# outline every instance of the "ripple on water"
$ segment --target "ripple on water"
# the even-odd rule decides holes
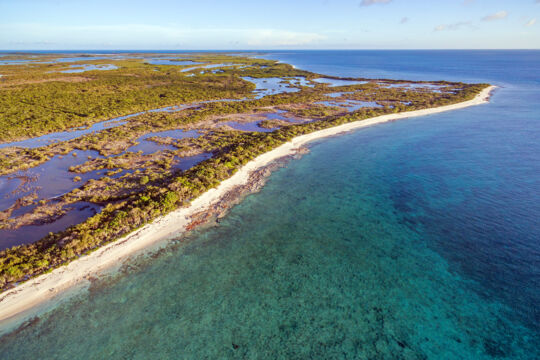
[[[300,91],[300,88],[295,86],[303,86],[314,87],[302,77],[284,78],[263,78],[241,77],[245,80],[253,83],[256,85],[256,89],[254,90],[255,98],[259,99],[263,97],[271,95],[275,95],[283,93],[291,93]]]
[[[87,161],[89,157],[93,158],[97,158],[101,157],[97,151],[90,150],[86,151],[76,150],[65,155],[56,155],[50,160],[36,167],[24,171],[20,171],[15,174],[0,176],[0,194],[4,194],[0,199],[0,211],[9,207],[18,198],[35,192],[39,199],[48,199],[56,197],[69,192],[81,184],[73,181],[74,177],[79,175],[83,182],[98,176],[92,173],[81,174],[76,174],[69,171],[69,167],[80,165]]]
[[[17,229],[11,230],[0,229],[0,250],[2,250],[16,245],[29,244],[37,241],[48,235],[51,232],[59,232],[65,230],[69,227],[80,223],[101,211],[101,206],[92,203],[84,202],[79,202],[68,205],[64,208],[65,213],[53,221],[44,224],[40,224],[23,226]],[[24,209],[28,211],[30,209]]]
[[[345,86],[354,85],[360,85],[368,83],[368,81],[343,80],[342,79],[322,78],[318,78],[313,80],[313,81],[324,84],[328,84],[331,87]]]
[[[70,69],[61,71],[59,72],[66,73],[80,73],[88,71],[97,70],[105,71],[110,70],[118,69],[118,67],[114,65],[110,64],[100,64],[96,65],[90,64],[84,64],[78,65],[70,65]]]
[[[279,55],[299,64],[320,64],[318,72],[344,75],[480,82],[486,79],[514,84],[500,90],[490,105],[445,114],[386,124],[328,140],[312,148],[312,153],[276,173],[260,193],[249,197],[220,222],[220,227],[201,230],[173,244],[151,259],[139,258],[124,269],[124,273],[95,283],[89,292],[43,316],[37,323],[0,340],[0,351],[5,358],[227,358],[538,359],[540,346],[538,323],[538,213],[538,110],[534,101],[538,96],[538,51],[336,52],[294,52]]]
[[[64,304],[42,317],[40,321],[1,341],[0,350],[8,357],[42,357],[59,359],[82,356],[93,358],[107,357],[200,358],[326,358],[497,359],[535,359],[538,355],[539,338],[508,316],[508,308],[497,301],[488,301],[475,291],[475,285],[449,270],[448,263],[426,245],[421,228],[414,228],[396,208],[389,189],[394,185],[383,181],[388,170],[375,160],[387,158],[396,148],[389,147],[384,134],[375,132],[370,135],[379,145],[354,146],[363,138],[353,134],[328,140],[313,147],[311,154],[274,174],[260,193],[250,196],[221,220],[219,226],[200,230],[170,245],[157,255],[131,261],[124,272],[95,283],[89,292]],[[347,156],[343,157],[343,148],[349,149]]]
[[[136,152],[141,151],[145,154],[151,154],[157,152],[157,151],[170,150],[172,151],[178,149],[172,145],[160,144],[150,140],[146,140],[152,137],[170,137],[174,139],[196,138],[202,135],[202,133],[196,130],[185,131],[181,129],[172,129],[174,130],[169,130],[149,133],[142,136],[137,139],[138,145],[131,146],[127,151],[132,152]]]

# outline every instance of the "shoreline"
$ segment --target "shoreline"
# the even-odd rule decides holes
[[[179,236],[191,228],[193,215],[203,213],[219,202],[224,197],[239,186],[246,186],[254,172],[263,168],[275,161],[295,154],[304,145],[312,141],[344,133],[372,125],[406,118],[429,115],[488,103],[495,86],[489,86],[476,95],[474,99],[455,104],[433,108],[390,114],[353,122],[299,136],[284,144],[250,161],[232,176],[220,183],[218,187],[211,189],[192,201],[188,207],[180,208],[109,244],[99,248],[93,252],[52,271],[29,280],[0,294],[0,335],[13,329],[36,314],[38,308],[56,298],[59,294],[71,289],[89,285],[93,276],[105,270],[121,265],[121,262],[135,254],[156,245],[163,244],[168,240]]]

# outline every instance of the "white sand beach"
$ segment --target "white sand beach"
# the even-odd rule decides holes
[[[189,215],[203,211],[216,202],[225,194],[238,185],[245,184],[253,171],[266,165],[277,159],[293,154],[300,147],[311,141],[372,125],[412,117],[429,115],[487,103],[494,86],[490,86],[477,95],[474,99],[460,103],[434,108],[391,114],[354,122],[296,137],[291,141],[282,145],[275,149],[256,158],[248,163],[230,178],[224,181],[216,188],[208,191],[196,199],[186,208],[181,208],[161,218],[118,240],[51,272],[32,279],[0,294],[0,334],[9,330],[21,323],[25,319],[33,316],[38,305],[42,305],[64,291],[78,285],[89,284],[89,278],[94,277],[104,270],[120,264],[130,256],[158,243],[165,243],[168,239],[179,236],[190,222]]]

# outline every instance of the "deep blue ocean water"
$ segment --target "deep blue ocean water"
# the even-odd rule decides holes
[[[172,243],[159,253],[134,259],[122,271],[94,283],[88,292],[83,293],[41,316],[37,323],[0,340],[0,357],[53,359],[244,358],[455,359],[540,359],[540,107],[540,51],[293,51],[265,54],[303,69],[333,75],[421,80],[454,80],[470,82],[488,82],[499,86],[490,104],[451,112],[378,125],[311,144],[311,152],[274,173],[260,193],[250,195],[215,227],[200,230]]]

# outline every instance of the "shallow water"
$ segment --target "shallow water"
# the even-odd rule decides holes
[[[62,63],[75,62],[93,60],[112,60],[125,58],[123,56],[115,55],[111,55],[109,56],[90,56],[68,57],[63,57],[52,60],[49,62],[44,62],[47,63]]]
[[[186,72],[191,71],[198,69],[210,69],[224,67],[230,66],[234,66],[237,64],[227,63],[222,63],[218,64],[212,64],[200,66],[196,66],[183,69],[179,70],[182,72]]]
[[[314,84],[312,83],[304,77],[292,77],[294,78],[289,78],[291,83],[292,84],[296,86],[301,86],[314,87]]]
[[[90,150],[86,151],[76,150],[65,155],[56,155],[48,161],[36,167],[24,171],[20,171],[14,174],[0,176],[0,193],[2,196],[0,199],[0,211],[9,208],[17,198],[36,192],[38,199],[48,199],[56,197],[69,192],[82,184],[73,181],[74,176],[80,176],[83,182],[90,179],[100,177],[96,174],[91,172],[84,174],[77,174],[69,171],[69,167],[79,165],[88,161],[88,157],[97,158],[101,157],[97,151]],[[21,178],[28,178],[29,180],[25,186],[17,191],[17,187],[21,184]]]
[[[203,104],[216,102],[237,101],[245,101],[250,99],[223,99],[215,100],[203,101],[197,104],[185,104],[153,109],[114,118],[96,123],[86,128],[75,128],[64,131],[56,132],[29,139],[4,143],[0,143],[0,149],[7,147],[13,147],[36,148],[49,145],[53,143],[72,140],[85,135],[125,124],[127,119],[147,113],[162,112],[174,112],[197,107]],[[270,95],[289,92],[296,92],[300,89],[285,84],[279,83],[284,79],[278,78],[271,78],[259,79],[244,77],[244,79],[255,83],[257,87],[255,91],[257,99]],[[293,83],[297,85],[310,86],[304,78],[291,78]],[[209,68],[234,65],[235,64],[213,64],[202,67]],[[188,71],[188,69],[183,69],[180,71]],[[111,70],[109,68],[100,70]],[[71,65],[75,67],[80,65]],[[95,65],[86,65],[90,67]]]
[[[274,112],[262,113],[258,113],[253,116],[259,117],[264,116],[266,119],[251,121],[253,122],[237,122],[233,121],[225,122],[221,122],[220,126],[226,125],[236,130],[254,132],[272,132],[278,128],[264,128],[259,125],[265,120],[281,120],[289,122],[302,122],[305,120],[301,119],[287,117],[282,114],[288,113],[287,111],[278,109]]]
[[[65,57],[61,57],[46,61],[39,61],[39,58],[34,59],[14,60],[0,60],[0,65],[16,65],[32,63],[33,62],[37,62],[45,64],[79,62],[83,61],[104,60],[110,60],[135,59],[142,58],[141,56],[136,56],[113,54],[105,56],[85,56]],[[180,60],[176,58],[143,58],[147,62],[150,64],[159,65],[187,65],[195,63],[195,62],[188,60]],[[72,65],[76,67],[80,65]]]
[[[0,352],[7,358],[229,358],[474,359],[540,359],[540,222],[540,132],[537,100],[540,93],[540,51],[328,51],[324,52],[283,52],[266,56],[315,72],[343,76],[428,80],[487,81],[500,86],[489,104],[442,114],[387,123],[317,142],[310,154],[273,174],[261,192],[250,196],[214,228],[199,231],[165,249],[156,256],[133,261],[117,276],[95,283],[91,290],[44,315],[37,323],[0,341]]]
[[[11,147],[36,148],[49,145],[53,143],[72,140],[85,135],[96,132],[123,125],[127,123],[127,119],[147,113],[164,112],[175,112],[199,106],[195,104],[188,104],[186,105],[178,105],[148,110],[114,118],[96,123],[86,128],[76,128],[65,131],[56,132],[29,139],[5,143],[0,143],[0,148]]]
[[[183,157],[177,157],[175,158],[175,162],[172,166],[172,168],[176,170],[180,170],[184,171],[189,169],[203,161],[204,161],[211,158],[213,154],[209,152],[201,154]]]
[[[146,134],[142,136],[137,139],[138,145],[131,146],[127,151],[134,152],[142,151],[144,155],[153,153],[157,151],[170,150],[176,150],[176,147],[169,145],[159,144],[153,141],[147,139],[154,137],[170,137],[175,139],[192,138],[200,137],[201,133],[196,130],[185,131],[180,129],[176,129],[174,130],[169,130],[157,132],[153,132]]]
[[[253,83],[257,86],[254,92],[256,94],[255,98],[259,99],[266,96],[274,95],[284,93],[291,93],[300,91],[300,89],[296,87],[292,87],[291,84],[295,85],[302,86],[308,86],[309,84],[305,79],[300,77],[290,78],[263,78],[241,77],[245,80]],[[289,80],[291,83],[289,85]]]
[[[382,107],[381,105],[376,102],[372,101],[349,100],[342,101],[321,101],[314,103],[326,106],[331,106],[346,107],[347,111],[351,112],[359,110],[363,108],[369,107],[373,108]]]
[[[80,73],[88,71],[99,70],[103,71],[110,70],[118,69],[118,67],[114,65],[110,64],[100,64],[96,65],[90,64],[83,64],[79,65],[70,65],[71,69],[62,71],[59,72],[66,73]]]
[[[36,60],[28,59],[26,60],[1,60],[0,62],[0,66],[7,65],[17,65],[28,64],[35,61]]]
[[[56,220],[50,223],[44,224],[24,226],[14,230],[0,230],[0,249],[2,250],[16,245],[29,244],[38,241],[50,233],[48,232],[57,232],[62,231],[73,225],[79,224],[100,211],[101,207],[93,203],[81,202],[77,202],[66,207],[66,213]]]
[[[0,348],[6,356],[23,357],[38,353],[43,358],[64,359],[84,354],[88,358],[235,358],[239,357],[288,358],[381,358],[536,359],[539,341],[513,318],[507,306],[495,301],[487,301],[476,290],[476,283],[455,273],[443,257],[429,247],[421,226],[415,226],[396,205],[396,192],[403,188],[394,163],[402,158],[395,151],[416,142],[413,134],[397,145],[388,146],[388,140],[407,133],[406,126],[396,123],[328,140],[312,147],[312,153],[274,174],[261,193],[249,197],[214,228],[199,231],[180,242],[169,246],[159,256],[131,262],[126,273],[96,284],[89,293],[70,301],[15,336],[2,339]],[[424,129],[431,119],[425,119],[424,123],[411,124]],[[428,140],[435,134],[431,133],[420,137]],[[343,148],[349,149],[347,157],[343,157]],[[383,159],[389,166],[379,166]]]
[[[343,80],[339,79],[323,78],[318,78],[313,80],[313,81],[324,84],[328,84],[331,87],[345,86],[366,84],[368,82],[366,81]]]
[[[414,90],[417,89],[426,89],[436,91],[441,89],[442,88],[446,87],[446,85],[429,84],[419,83],[403,83],[387,84],[379,83],[379,86],[389,88],[402,88]]]
[[[258,125],[264,120],[255,120],[257,121],[247,122],[233,122],[235,121],[223,122],[219,124],[222,126],[228,126],[236,130],[251,132],[271,132],[276,129],[271,128],[271,129],[264,128]]]
[[[155,59],[145,59],[145,63],[146,62],[153,65],[178,65],[176,66],[189,65],[196,64],[196,62],[189,60],[184,60],[164,59],[157,58]]]
[[[32,205],[24,206],[13,211],[11,219],[32,211],[36,208],[36,202],[42,199],[54,199],[71,191],[92,179],[98,179],[105,176],[105,172],[116,169],[90,171],[82,174],[70,172],[68,168],[85,163],[90,158],[103,158],[97,151],[84,151],[76,150],[66,155],[57,155],[50,160],[34,168],[8,175],[0,176],[0,194],[4,194],[0,201],[0,211],[12,206],[17,198],[35,193],[37,197]],[[26,225],[14,230],[0,230],[0,250],[16,245],[27,244],[41,239],[50,232],[62,231],[73,225],[81,223],[98,212],[101,208],[94,204],[80,202],[69,206],[66,214],[51,223],[36,225]],[[141,151],[145,154],[151,154],[158,151],[171,150],[178,149],[171,145],[161,145],[147,139],[154,136],[171,137],[178,139],[189,137],[197,137],[201,135],[199,131],[168,130],[145,134],[138,139],[140,143],[131,147],[126,151],[135,152]],[[180,158],[176,157],[172,168],[184,171],[211,157],[211,152],[198,155]],[[110,177],[117,178],[135,170],[124,170]],[[75,176],[81,177],[80,181],[73,181]],[[28,179],[27,183],[22,186],[22,179]]]
[[[34,168],[8,175],[0,176],[0,211],[5,210],[14,204],[17,199],[29,195],[34,194],[38,197],[33,200],[33,204],[18,208],[12,212],[11,218],[17,217],[34,210],[39,200],[53,200],[79,187],[90,179],[98,179],[104,176],[102,169],[81,174],[70,172],[68,168],[85,163],[90,158],[102,158],[97,151],[83,151],[77,150],[65,155],[57,155],[50,160]],[[85,203],[79,203],[71,206],[69,211],[63,217],[49,224],[24,226],[14,230],[0,230],[0,250],[16,245],[32,243],[42,238],[50,232],[62,231],[68,227],[82,222],[96,213],[100,209],[96,205]],[[81,178],[79,182],[74,181],[75,175]],[[111,177],[122,176],[120,174]],[[25,184],[22,183],[25,178]]]
[[[305,120],[304,119],[292,117],[289,117],[290,113],[284,110],[275,109],[274,112],[259,114],[264,116],[269,120],[281,120],[285,121],[294,122],[299,121],[297,122],[302,122]],[[285,115],[289,115],[289,116],[285,116]]]
[[[141,151],[143,155],[147,155],[152,154],[159,151],[170,150],[172,151],[177,149],[171,145],[159,144],[155,142],[147,140],[140,140],[138,144],[130,147],[125,151],[133,152],[135,153]]]
[[[333,93],[329,93],[325,94],[325,96],[333,98],[336,98],[341,97],[348,94],[354,94],[354,92],[337,92]]]
[[[125,124],[128,118],[143,114],[143,112],[139,113],[123,116],[96,123],[86,128],[77,128],[69,130],[52,133],[29,139],[5,143],[0,143],[0,148],[11,147],[36,148],[46,146],[56,142],[67,141],[89,134],[93,132],[98,132],[110,128],[119,126]]]

